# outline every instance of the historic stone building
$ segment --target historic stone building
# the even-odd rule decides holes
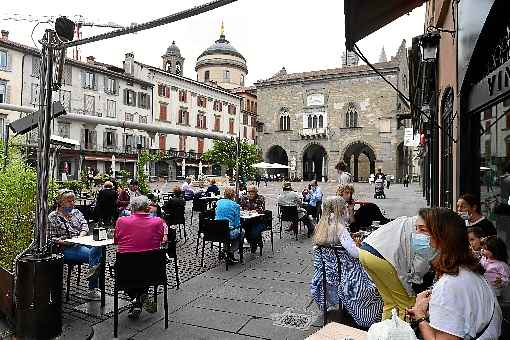
[[[395,91],[378,75],[366,65],[356,65],[357,61],[349,58],[347,65],[341,68],[300,73],[288,74],[284,68],[271,78],[257,82],[258,120],[258,141],[263,150],[265,161],[282,163],[291,166],[288,175],[305,179],[336,180],[335,165],[343,159],[350,167],[355,180],[364,180],[379,167],[387,174],[393,175],[398,179],[409,172],[409,152],[403,145],[404,128],[397,125],[397,114],[407,113],[408,109]],[[377,63],[374,67],[404,93],[408,93],[408,73],[406,45],[404,40],[396,55],[390,61]]]

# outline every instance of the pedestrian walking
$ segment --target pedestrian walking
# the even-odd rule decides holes
[[[403,181],[403,185],[406,189],[409,185],[409,176],[407,173],[404,177]]]

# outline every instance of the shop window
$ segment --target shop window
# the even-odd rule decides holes
[[[509,111],[505,114],[506,116],[505,118],[506,122],[506,129],[510,129],[510,111]]]
[[[505,107],[510,107],[510,97],[508,97],[504,99],[503,104]]]
[[[492,109],[488,109],[483,112],[483,120],[491,119],[492,117]]]

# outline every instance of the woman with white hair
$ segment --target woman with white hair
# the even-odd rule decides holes
[[[374,323],[380,321],[382,312],[383,302],[375,286],[358,259],[359,251],[344,224],[346,211],[346,201],[341,197],[327,197],[323,204],[323,214],[315,229],[314,240],[314,274],[311,284],[311,294],[321,310],[326,306],[327,310],[338,304],[344,307],[359,327],[367,328]],[[324,288],[323,277],[325,273],[326,279],[326,301],[324,301]]]
[[[160,249],[161,244],[164,242],[166,225],[162,219],[158,217],[153,217],[149,214],[150,206],[150,202],[147,196],[136,196],[132,201],[130,205],[131,215],[122,217],[117,220],[115,229],[114,242],[117,246],[117,253],[132,253],[145,252]],[[132,289],[126,292],[131,298],[136,300],[129,312],[129,318],[137,318],[141,312],[141,308],[149,287],[144,287],[139,289]]]

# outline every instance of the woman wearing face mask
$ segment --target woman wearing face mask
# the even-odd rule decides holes
[[[470,194],[464,194],[459,197],[457,204],[457,212],[465,222],[468,227],[477,227],[481,229],[484,237],[494,235],[498,234],[497,233],[495,228],[491,221],[490,221],[481,214],[480,207],[480,202],[474,195]]]
[[[412,288],[412,284],[422,284],[423,276],[430,270],[430,262],[436,254],[435,250],[430,247],[430,237],[423,230],[424,224],[421,210],[419,216],[411,217],[400,217],[382,226],[363,241],[359,251],[359,258],[364,267],[376,285],[384,301],[383,314],[383,319],[390,319],[392,309],[396,308],[402,319],[405,315],[405,310],[415,304],[415,294]]]
[[[423,230],[430,235],[430,242],[433,247],[438,250],[438,255],[433,259],[432,264],[438,278],[432,289],[418,294],[414,307],[409,311],[409,315],[413,318],[424,340],[474,339],[487,340],[498,339],[501,333],[502,313],[496,298],[487,281],[483,276],[483,269],[477,259],[475,259],[470,249],[467,235],[463,221],[453,211],[443,208],[431,208],[420,211],[423,221]]]

